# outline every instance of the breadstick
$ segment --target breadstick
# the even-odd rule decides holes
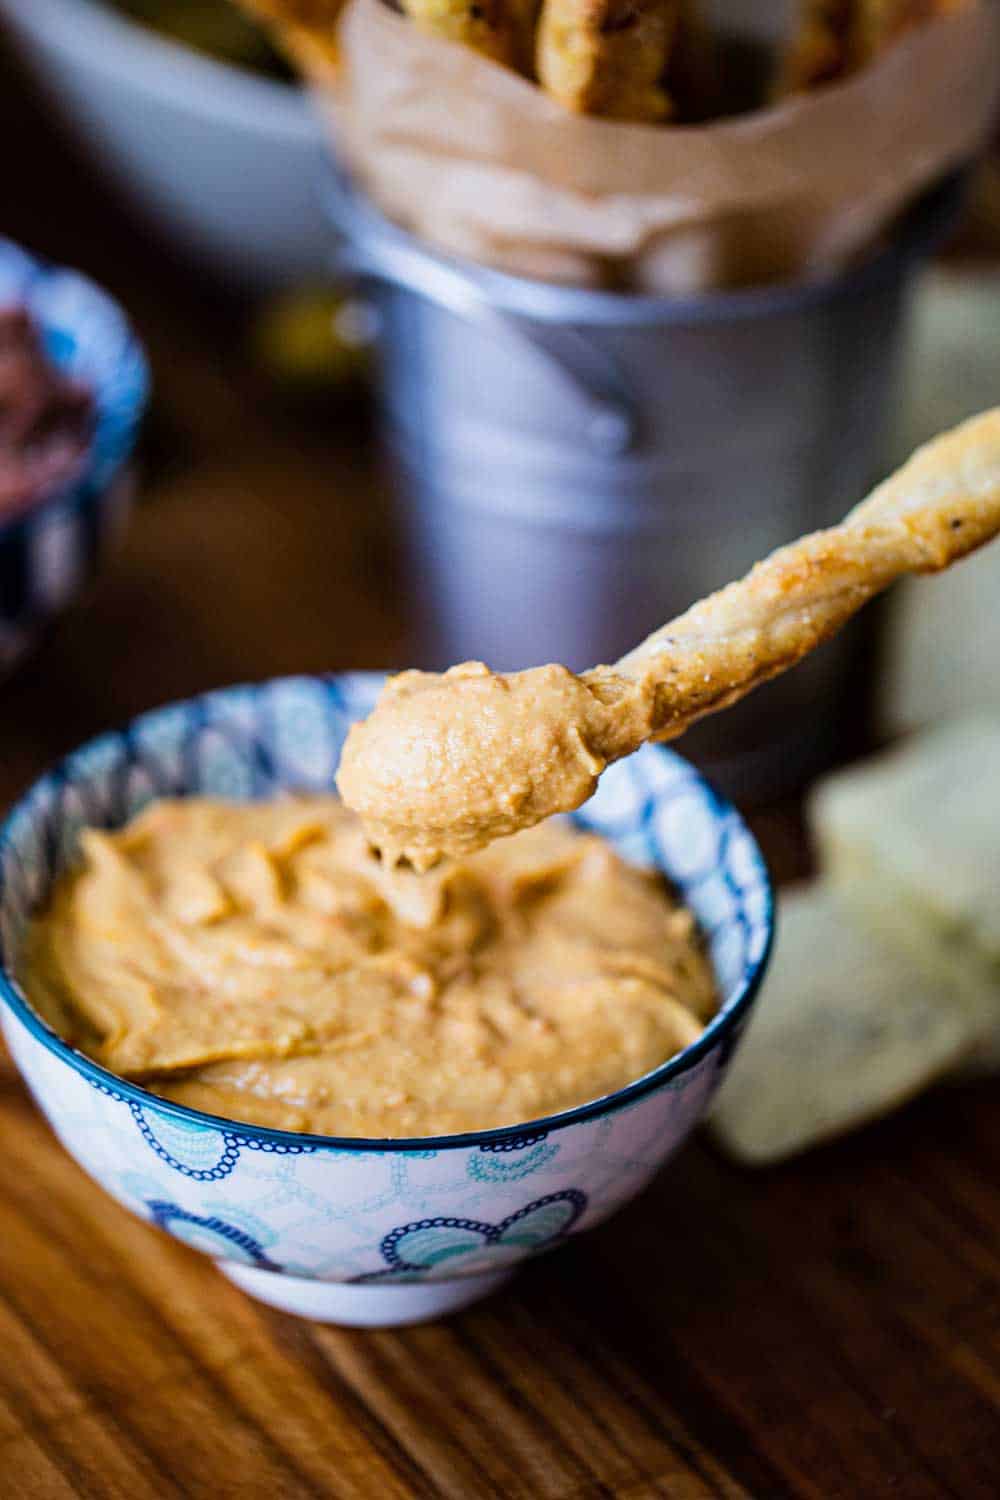
[[[801,92],[847,76],[875,60],[909,30],[927,21],[966,9],[971,0],[805,0],[797,32],[784,62],[778,94]]]
[[[702,716],[725,707],[791,666],[835,632],[867,601],[903,574],[940,571],[1000,533],[1000,407],[929,443],[836,527],[806,536],[760,562],[746,577],[693,606],[610,667],[599,667],[578,677],[558,665],[507,675],[494,674],[480,663],[466,663],[444,675],[409,672],[390,681],[371,717],[350,730],[337,781],[344,800],[362,816],[372,841],[392,863],[402,858],[424,869],[443,854],[463,854],[553,814],[575,809],[591,795],[605,766],[649,740],[673,739]]]
[[[511,67],[530,71],[534,25],[538,0],[401,0],[403,11],[422,29],[465,44],[496,61]]]
[[[662,81],[676,32],[681,7],[677,0],[543,0],[538,30],[536,60],[538,79],[550,94],[568,108],[578,112],[640,122],[655,122],[667,118],[672,109]]]
[[[659,678],[648,738],[671,739],[705,714],[734,702],[761,682],[781,673],[837,631],[863,604],[904,574],[941,571],[1000,532],[1000,408],[996,408],[927,444],[848,515],[840,526],[810,535],[772,554],[742,579],[702,601],[622,658],[613,671],[630,677]]]
[[[336,25],[346,0],[239,0],[240,5],[257,20],[262,20],[272,32],[277,45],[306,73],[328,70],[337,63]]]
[[[805,91],[845,76],[851,69],[851,32],[856,0],[805,0],[794,37],[786,52],[776,93],[780,96]]]
[[[935,18],[955,13],[967,7],[969,0],[858,0],[853,32],[853,47],[856,66],[861,66],[877,57],[912,28]]]
[[[538,0],[401,0],[402,9],[420,28],[463,43],[503,64],[531,71],[534,27]],[[346,0],[239,0],[245,8],[272,23],[284,48],[299,60],[307,63],[310,58],[329,59],[335,54],[335,26]]]

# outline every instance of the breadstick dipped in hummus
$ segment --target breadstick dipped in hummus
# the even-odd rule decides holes
[[[834,528],[814,533],[773,553],[742,579],[701,601],[614,664],[576,675],[554,664],[511,674],[494,674],[482,663],[465,663],[442,675],[412,671],[391,679],[370,718],[350,730],[337,782],[344,802],[361,815],[370,839],[386,861],[427,869],[443,855],[462,855],[557,813],[573,810],[593,794],[603,768],[648,741],[674,739],[700,717],[725,707],[791,666],[839,629],[863,604],[904,574],[940,571],[1000,533],[1000,406],[928,443]]]

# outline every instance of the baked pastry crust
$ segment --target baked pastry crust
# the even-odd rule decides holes
[[[804,0],[797,31],[785,57],[779,89],[780,94],[802,92],[845,77],[875,60],[909,30],[928,21],[968,8],[972,0]]]
[[[681,8],[677,0],[544,0],[537,36],[537,72],[540,83],[564,106],[576,112],[640,122],[657,122],[667,119],[672,105],[662,82],[677,31]]]
[[[502,64],[525,71],[530,70],[537,0],[401,0],[402,10],[422,29],[464,44]]]
[[[651,730],[654,738],[673,738],[703,714],[724,707],[787,668],[835,633],[863,604],[904,574],[940,572],[1000,533],[1000,408],[995,408],[925,445],[836,527],[808,535],[769,556],[741,580],[708,597],[657,632],[608,672],[653,682],[656,699]]]

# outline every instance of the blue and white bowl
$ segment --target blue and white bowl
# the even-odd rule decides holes
[[[148,373],[144,355],[120,307],[91,281],[74,271],[42,263],[0,237],[0,306],[24,306],[41,331],[45,350],[54,364],[89,387],[95,399],[95,427],[89,455],[76,477],[31,508],[0,522],[0,676],[10,669],[61,611],[74,601],[94,575],[104,553],[120,531],[131,499],[128,468],[148,394]]]
[[[330,790],[348,726],[373,706],[382,678],[360,674],[327,678],[293,678],[224,690],[155,711],[84,746],[33,786],[0,829],[0,993],[4,1034],[18,1066],[61,1141],[86,1171],[129,1209],[211,1256],[236,1284],[274,1306],[330,1321],[370,1326],[418,1321],[463,1306],[496,1287],[519,1263],[599,1223],[640,1191],[702,1118],[739,1039],[766,966],[773,924],[772,894],[762,855],[737,813],[681,757],[652,747],[611,768],[577,821],[605,836],[626,859],[659,866],[674,882],[706,932],[722,997],[721,1011],[694,1045],[619,1092],[549,1118],[501,1129],[436,1138],[377,1140],[309,1136],[222,1120],[163,1100],[114,1076],[65,1044],[30,1010],[19,982],[19,950],[27,921],[74,855],[83,825],[117,827],[154,796],[198,794],[244,799]]]

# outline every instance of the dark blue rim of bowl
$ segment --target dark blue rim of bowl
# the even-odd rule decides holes
[[[0,236],[0,254],[15,254],[31,271],[22,291],[23,298],[34,282],[55,274],[69,276],[85,288],[91,311],[101,317],[116,336],[124,335],[122,357],[107,385],[90,384],[95,404],[96,420],[84,465],[74,476],[28,507],[0,521],[0,539],[29,524],[54,508],[70,506],[76,511],[96,502],[113,484],[132,455],[149,398],[151,379],[149,366],[141,344],[123,308],[112,295],[84,272],[43,259],[13,241]],[[62,333],[63,327],[42,319],[38,320],[45,346],[58,369],[61,361],[48,348],[53,336]],[[106,398],[113,388],[118,399],[109,403]]]
[[[0,998],[32,1036],[103,1092],[188,1122],[244,1138],[265,1140],[290,1150],[305,1146],[345,1152],[414,1152],[511,1143],[532,1136],[547,1134],[619,1110],[652,1093],[696,1065],[730,1034],[748,1011],[760,988],[771,955],[775,929],[775,906],[773,886],[764,856],[739,813],[701,773],[690,767],[695,781],[708,795],[715,818],[732,817],[751,841],[756,872],[764,891],[765,944],[758,959],[745,971],[737,988],[696,1041],[646,1075],[619,1090],[557,1114],[502,1127],[442,1136],[385,1138],[343,1137],[304,1133],[234,1121],[167,1100],[115,1075],[64,1042],[32,1009],[6,965],[0,968]],[[107,732],[81,745],[50,768],[23,793],[0,824],[0,854],[8,842],[10,825],[40,785],[52,777],[68,779],[76,759],[107,737]],[[268,685],[264,682],[238,684],[162,705],[130,721],[119,734],[142,726],[165,709],[200,705],[229,692]],[[324,684],[337,681],[337,673],[313,678]],[[660,753],[673,754],[659,746]]]

